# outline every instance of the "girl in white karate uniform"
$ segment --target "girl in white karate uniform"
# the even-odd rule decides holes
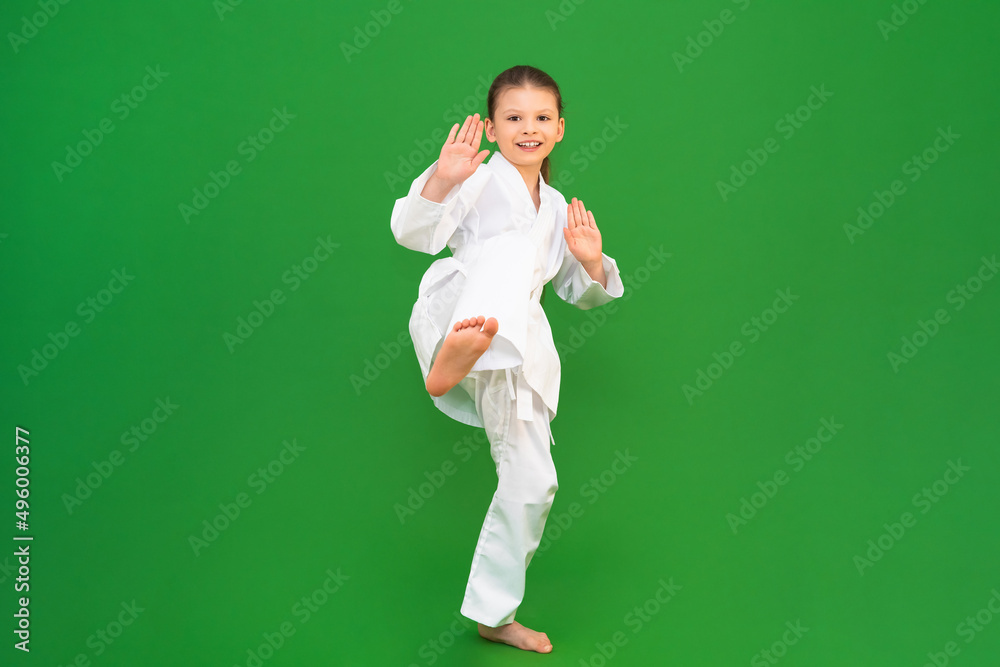
[[[438,160],[415,179],[407,195],[395,202],[391,218],[391,231],[402,246],[433,255],[448,245],[453,255],[434,261],[422,278],[410,321],[410,332],[427,389],[437,407],[454,419],[486,429],[499,483],[488,510],[474,554],[462,609],[463,615],[478,622],[482,637],[528,650],[548,653],[552,648],[546,634],[528,629],[513,619],[524,594],[525,572],[539,543],[558,485],[549,445],[554,443],[549,424],[556,414],[561,366],[540,300],[544,285],[551,280],[559,297],[586,310],[624,294],[617,263],[603,252],[594,215],[575,198],[570,203],[548,183],[548,155],[564,135],[561,97],[555,81],[536,67],[516,66],[498,75],[488,93],[485,133],[500,149],[484,164],[488,151],[479,149],[485,125],[477,114],[452,127]]]

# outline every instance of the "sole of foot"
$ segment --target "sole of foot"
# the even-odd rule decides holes
[[[429,373],[426,382],[426,388],[431,396],[439,397],[448,392],[469,373],[476,362],[488,348],[499,328],[497,319],[479,316],[457,322],[446,337]]]

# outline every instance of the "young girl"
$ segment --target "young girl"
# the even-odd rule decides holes
[[[483,165],[489,150],[479,150],[484,128],[478,113],[453,126],[437,160],[414,181],[407,195],[395,202],[391,218],[392,233],[402,246],[433,255],[448,245],[453,255],[435,261],[423,276],[410,320],[410,331],[426,387],[436,406],[454,419],[486,429],[499,480],[472,561],[461,614],[477,622],[481,637],[520,648],[546,653],[553,649],[546,635],[524,627],[513,619],[524,595],[525,572],[538,545],[558,486],[550,449],[554,444],[549,423],[556,413],[561,367],[540,299],[544,285],[551,280],[558,296],[584,310],[600,305],[624,294],[617,263],[602,252],[601,236],[592,213],[575,197],[570,204],[549,184],[549,154],[565,134],[559,87],[545,72],[529,66],[517,66],[500,73],[488,91],[485,133],[500,149]]]

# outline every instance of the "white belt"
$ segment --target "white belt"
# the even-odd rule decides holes
[[[533,412],[532,399],[533,391],[525,379],[522,368],[517,369],[507,368],[505,370],[508,389],[511,400],[516,402],[516,415],[519,420],[531,422],[533,419]],[[549,433],[551,445],[555,445],[554,438],[549,425]],[[512,379],[512,375],[516,375],[516,391],[515,388],[515,380]]]
[[[510,368],[505,369],[508,390],[511,400],[515,401],[517,418],[523,421],[533,421],[532,396],[531,389],[524,378],[523,372]],[[516,375],[516,380],[512,379],[512,375]]]

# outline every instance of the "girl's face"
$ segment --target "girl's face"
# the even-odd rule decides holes
[[[564,119],[558,117],[556,96],[550,91],[536,88],[508,88],[499,95],[496,107],[496,118],[485,120],[485,132],[488,140],[495,143],[505,158],[513,164],[540,168],[543,160],[553,149],[556,143],[562,140],[564,132]]]

